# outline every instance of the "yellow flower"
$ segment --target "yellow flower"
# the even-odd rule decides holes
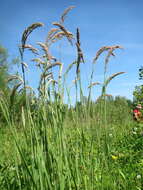
[[[117,160],[118,158],[118,156],[113,155],[111,156],[113,160]]]

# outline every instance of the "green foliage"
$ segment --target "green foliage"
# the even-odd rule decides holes
[[[17,64],[19,63],[19,59],[17,58],[14,59],[10,61],[8,61],[8,53],[7,49],[6,49],[0,45],[0,85],[1,93],[6,93],[6,95],[8,95],[7,92],[8,93],[14,84],[15,83],[12,83],[8,84],[8,78],[10,75],[10,70],[12,70],[12,67]]]
[[[133,93],[134,99],[134,103],[139,104],[137,103],[143,104],[143,85],[139,85],[141,86],[136,86],[134,92]]]
[[[142,80],[143,78],[143,66],[141,66],[141,68],[139,70],[139,79]]]
[[[0,87],[1,91],[4,91],[2,92],[6,91],[7,85],[6,80],[8,76],[8,64],[7,60],[8,56],[7,50],[1,46],[0,47]]]
[[[83,109],[80,103],[80,109],[69,108],[65,105],[58,103],[50,103],[46,104],[38,101],[32,109],[29,103],[27,108],[22,107],[19,122],[12,119],[7,126],[8,131],[5,131],[5,140],[2,142],[10,142],[5,145],[1,144],[1,150],[3,150],[3,158],[0,163],[1,167],[0,170],[2,173],[0,180],[1,189],[19,189],[26,190],[46,188],[47,189],[84,189],[122,189],[126,190],[129,186],[131,190],[140,187],[140,179],[136,179],[140,174],[139,169],[142,162],[142,146],[141,133],[142,129],[139,125],[137,130],[132,127],[130,115],[127,111],[129,108],[126,98],[118,97],[114,99],[110,97],[107,99],[108,113],[107,111],[108,128],[104,127],[103,122],[101,126],[96,117],[99,110],[98,105],[94,103],[95,109],[91,117],[88,113],[87,109]],[[108,154],[105,154],[105,142],[108,142]],[[78,117],[81,110],[85,117]],[[9,162],[5,162],[7,155],[11,155],[9,158]],[[111,159],[114,154],[117,158],[117,160]],[[9,140],[6,140],[8,133],[9,130]],[[112,116],[112,121],[110,117],[115,112],[117,113]],[[10,115],[7,115],[7,120],[9,120]],[[7,111],[3,106],[3,112]],[[137,131],[137,135],[133,133]]]
[[[120,168],[124,175],[124,177],[126,180],[126,184],[129,190],[130,189],[141,189],[142,185],[143,185],[142,181],[143,167],[143,156],[142,152],[143,142],[142,140],[143,136],[143,128],[142,124],[134,126],[132,129],[131,128],[127,135],[123,136],[115,146],[115,154],[118,155],[118,158],[115,164],[116,165],[118,164]]]
[[[143,85],[138,85],[140,86],[136,86],[133,92],[134,103],[136,104],[141,103],[139,104],[143,104]],[[143,68],[141,65],[141,68],[139,70],[139,80],[143,80]]]

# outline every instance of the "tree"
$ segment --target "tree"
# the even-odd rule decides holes
[[[140,86],[136,86],[134,91],[133,94],[133,100],[135,104],[141,103],[142,105],[143,103],[143,85],[138,85]]]
[[[8,78],[10,74],[10,72],[12,69],[13,65],[19,64],[19,58],[17,57],[14,59],[10,61],[8,61],[8,53],[7,49],[6,49],[2,46],[0,44],[0,92],[6,94],[4,93],[8,93],[12,87],[16,84],[16,81],[14,81],[8,84],[7,81]]]
[[[139,70],[139,80],[143,80],[143,66],[141,66]]]
[[[0,87],[1,91],[5,92],[7,88],[7,85],[6,80],[8,76],[8,60],[7,62],[8,55],[7,51],[4,47],[0,46]]]
[[[135,90],[133,92],[133,101],[136,105],[137,104],[139,103],[143,105],[143,85],[138,85],[140,86],[135,86]],[[143,80],[143,66],[141,66],[139,70],[139,80]]]

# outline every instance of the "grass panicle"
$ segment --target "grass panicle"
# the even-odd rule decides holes
[[[71,32],[67,31],[67,30],[62,24],[55,22],[52,24],[60,28],[61,31],[63,31],[68,40],[71,45],[74,43],[72,43],[73,35]]]
[[[62,15],[61,16],[61,23],[63,23],[64,22],[66,17],[70,10],[71,11],[74,7],[75,9],[75,6],[71,6],[67,8],[66,8]]]

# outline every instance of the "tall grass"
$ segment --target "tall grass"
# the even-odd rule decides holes
[[[124,73],[122,72],[115,73],[111,76],[106,78],[106,70],[109,57],[114,55],[113,51],[121,46],[103,47],[98,51],[94,62],[98,60],[98,58],[103,51],[107,51],[107,56],[105,59],[104,82],[103,81],[101,95],[96,102],[92,102],[91,97],[91,90],[94,85],[93,78],[94,70],[92,70],[90,84],[90,91],[86,101],[83,100],[83,96],[82,81],[80,75],[80,63],[84,61],[80,42],[79,29],[77,29],[76,42],[72,33],[68,31],[64,25],[66,14],[74,7],[71,7],[62,14],[60,22],[55,22],[52,24],[58,28],[50,29],[46,42],[37,44],[42,48],[44,55],[36,54],[34,61],[38,63],[38,66],[41,70],[41,75],[39,83],[39,97],[35,97],[33,93],[29,93],[26,89],[26,83],[23,54],[26,48],[32,49],[35,54],[35,48],[25,44],[27,39],[32,31],[43,24],[39,23],[33,24],[25,30],[22,36],[21,52],[22,78],[18,77],[12,77],[11,80],[21,79],[21,83],[14,87],[12,93],[8,99],[4,97],[0,97],[0,107],[4,125],[11,138],[11,146],[12,151],[8,151],[11,157],[9,164],[3,164],[0,169],[1,173],[0,181],[1,189],[14,190],[81,190],[103,190],[108,189],[112,190],[131,189],[141,189],[141,182],[135,180],[132,184],[123,169],[121,163],[117,160],[120,160],[119,152],[116,151],[117,145],[121,141],[123,137],[128,135],[133,124],[128,104],[126,100],[119,97],[114,100],[112,96],[108,96],[106,92],[106,88],[113,78]],[[64,37],[66,38],[70,44],[75,44],[77,51],[77,60],[69,66],[63,75],[62,70],[63,64],[50,54],[50,48],[54,42]],[[66,81],[69,70],[76,65],[75,85],[77,96],[80,94],[80,103],[77,97],[75,107],[70,107],[64,103],[63,96],[66,91]],[[52,70],[54,66],[59,66],[58,80],[54,79],[54,74]],[[69,89],[67,89],[69,100],[71,95]],[[23,83],[24,93],[22,89],[18,90]]]
[[[22,109],[22,112],[20,122],[20,129],[18,129],[17,122],[11,119],[9,113],[7,113],[7,124],[15,143],[15,148],[17,152],[13,159],[13,161],[8,171],[8,185],[4,180],[4,189],[80,189],[104,189],[108,186],[111,189],[120,189],[119,184],[123,179],[122,175],[116,170],[119,166],[117,163],[113,164],[112,155],[113,148],[111,148],[121,135],[125,134],[124,130],[127,131],[124,127],[121,131],[120,126],[114,124],[108,129],[112,137],[109,136],[110,141],[106,142],[110,148],[108,151],[108,156],[105,157],[105,152],[106,150],[104,146],[105,134],[105,130],[104,126],[99,126],[98,122],[95,121],[93,117],[84,117],[85,111],[84,113],[79,110],[71,110],[68,117],[67,115],[68,109],[58,102],[57,104],[46,105],[41,102],[41,104],[36,112],[36,116],[31,114],[30,108]],[[3,112],[9,112],[4,109],[4,105],[0,105],[3,107]],[[97,113],[97,107],[92,109]],[[115,170],[117,174],[113,177],[112,171],[114,174]],[[119,136],[119,130],[121,134]],[[127,121],[129,122],[130,117]],[[113,106],[111,106],[112,110]]]

